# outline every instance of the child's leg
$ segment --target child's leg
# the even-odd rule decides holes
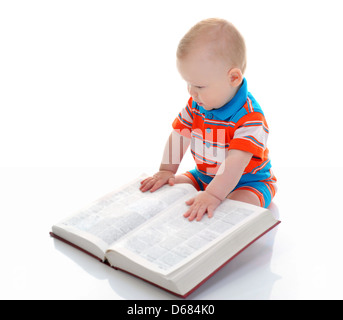
[[[190,178],[185,175],[181,174],[182,175],[176,175],[175,178],[175,183],[178,184],[183,183],[187,183],[193,185],[195,187],[194,183],[193,182]]]
[[[270,204],[272,200],[275,195],[277,188],[275,181],[268,181],[259,181],[253,182],[237,185],[233,192],[228,195],[227,198],[240,201],[267,208]]]
[[[176,179],[175,183],[188,183],[192,185],[199,191],[203,191],[206,187],[208,185],[204,185],[204,184],[199,178],[197,175],[197,174],[196,170],[191,170],[179,175],[178,175],[175,177]]]
[[[229,194],[227,197],[229,199],[245,202],[251,204],[258,206],[262,206],[259,198],[255,193],[248,190],[244,190],[240,189],[242,190],[236,190]]]

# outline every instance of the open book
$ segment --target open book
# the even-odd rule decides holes
[[[205,215],[200,222],[188,220],[182,216],[188,210],[185,201],[196,195],[197,191],[190,184],[179,184],[172,187],[167,185],[153,193],[149,192],[143,193],[139,190],[140,183],[139,179],[101,198],[79,212],[52,227],[51,236],[63,241],[85,252],[117,269],[124,271],[151,283],[181,297],[186,297],[235,256],[268,231],[280,223],[269,210],[232,200],[225,200],[215,211],[214,217],[210,219]]]

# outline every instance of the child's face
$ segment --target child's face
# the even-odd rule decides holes
[[[238,89],[236,83],[232,81],[231,71],[227,65],[219,58],[214,60],[213,55],[210,59],[207,51],[199,49],[189,53],[187,56],[177,60],[177,66],[182,78],[187,82],[188,90],[194,101],[207,110],[218,109],[230,101],[236,93]]]

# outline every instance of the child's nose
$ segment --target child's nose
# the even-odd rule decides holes
[[[188,86],[188,90],[190,95],[194,98],[198,97],[197,96],[197,93],[194,87],[192,86]]]

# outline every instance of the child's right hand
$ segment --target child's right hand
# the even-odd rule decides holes
[[[159,171],[159,172],[155,174],[151,177],[149,177],[141,181],[141,185],[140,190],[143,192],[150,190],[150,192],[153,192],[157,190],[161,187],[166,184],[168,184],[172,186],[175,184],[175,175],[173,172],[169,171]]]

